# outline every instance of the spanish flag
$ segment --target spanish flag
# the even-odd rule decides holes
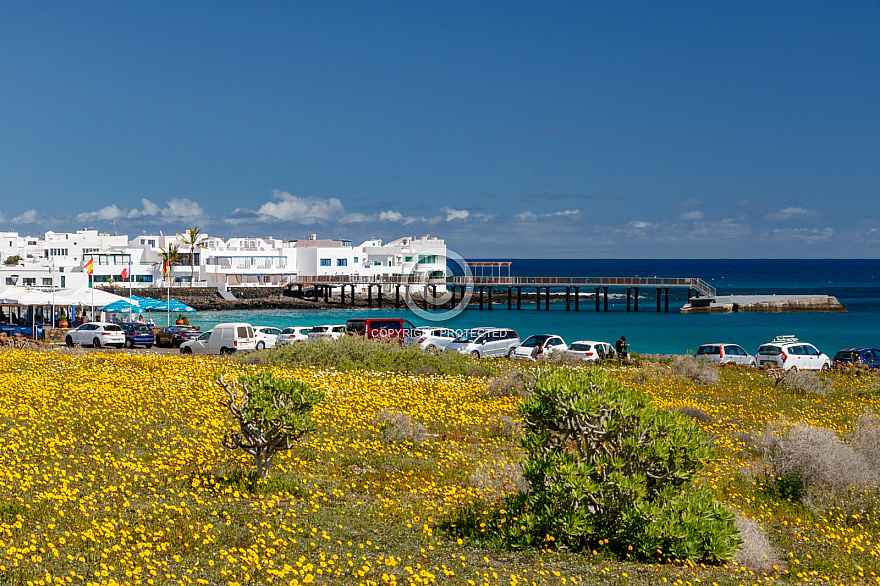
[[[93,258],[90,258],[85,265],[85,270],[90,277],[93,273],[94,269]]]

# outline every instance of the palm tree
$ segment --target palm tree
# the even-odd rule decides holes
[[[194,283],[194,256],[196,248],[206,248],[205,241],[208,237],[202,233],[201,229],[197,227],[192,228],[188,228],[186,234],[177,234],[183,238],[183,244],[188,245],[189,247],[189,265],[191,268],[191,277],[190,286],[192,287]]]
[[[170,278],[171,266],[178,262],[182,257],[179,252],[179,248],[177,245],[169,243],[166,248],[160,248],[159,251],[160,262],[154,263],[154,265],[163,264],[163,268],[167,264],[169,276],[167,277]],[[163,277],[165,276],[163,270]]]

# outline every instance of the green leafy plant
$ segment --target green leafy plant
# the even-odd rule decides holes
[[[692,485],[696,474],[715,458],[713,452],[695,424],[682,414],[655,408],[644,393],[623,387],[599,371],[576,372],[559,370],[541,375],[532,393],[518,408],[525,425],[522,445],[526,452],[522,472],[529,486],[529,491],[511,496],[487,518],[466,510],[457,524],[462,533],[487,537],[485,527],[495,527],[493,537],[510,547],[563,545],[575,550],[600,549],[622,558],[657,561],[682,560],[713,563],[732,559],[741,544],[733,513],[714,500],[710,492]]]
[[[314,423],[310,415],[314,405],[323,400],[323,393],[298,380],[277,378],[270,371],[263,371],[258,374],[241,376],[234,382],[227,382],[222,375],[217,376],[216,383],[226,391],[228,398],[222,402],[237,421],[239,430],[227,433],[223,439],[223,446],[232,450],[240,448],[254,457],[257,469],[257,477],[267,478],[274,454],[291,448],[300,437],[314,430]]]

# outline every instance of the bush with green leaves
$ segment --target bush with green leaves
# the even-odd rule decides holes
[[[324,399],[323,393],[298,380],[275,377],[270,371],[263,371],[258,374],[241,376],[235,382],[227,382],[221,374],[215,381],[227,392],[227,399],[221,401],[237,421],[239,431],[230,431],[223,439],[223,446],[231,449],[242,449],[254,457],[259,478],[267,478],[274,454],[291,448],[300,437],[314,430],[314,423],[310,416],[313,406]]]
[[[741,544],[733,513],[717,502],[709,491],[694,486],[694,477],[714,459],[713,451],[695,424],[682,414],[655,408],[644,393],[624,387],[594,368],[586,372],[556,371],[544,374],[519,409],[525,424],[523,473],[530,490],[513,495],[488,515],[478,513],[476,506],[464,511],[450,528],[468,536],[495,539],[503,546],[517,548],[563,545],[574,550],[603,550],[621,558],[648,561],[687,560],[710,563],[731,560]]]

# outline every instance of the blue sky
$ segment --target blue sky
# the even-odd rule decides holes
[[[876,2],[631,2],[378,2],[296,3],[290,2],[84,3],[36,1],[0,3],[0,228],[27,234],[88,228],[128,233],[177,232],[196,225],[217,236],[344,237],[355,240],[429,234],[445,238],[450,247],[466,257],[697,258],[879,257],[880,223],[880,5]]]

